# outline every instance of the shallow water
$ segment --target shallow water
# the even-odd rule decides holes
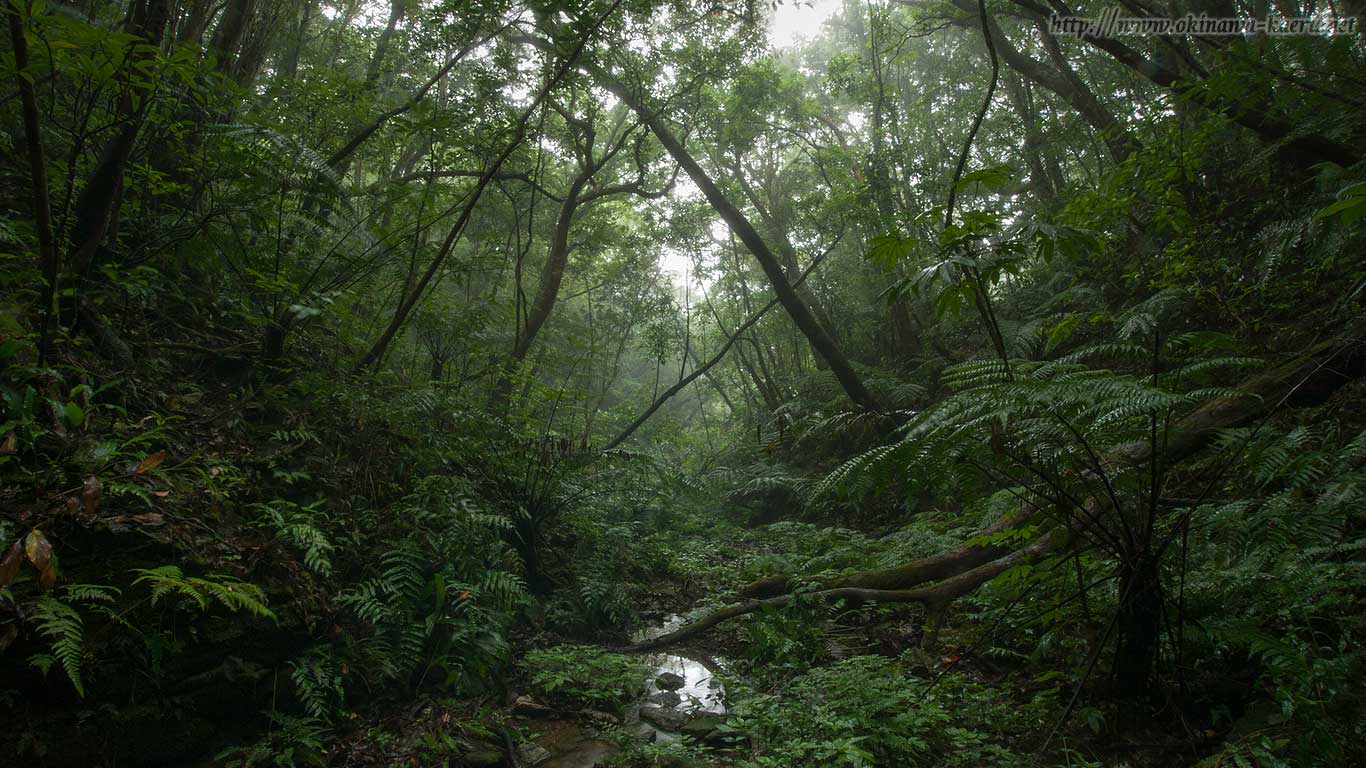
[[[644,700],[648,702],[651,697],[662,690],[655,681],[662,674],[668,672],[682,676],[685,685],[677,691],[682,700],[675,708],[688,713],[704,712],[716,714],[725,714],[724,689],[721,683],[714,679],[714,674],[723,668],[717,660],[697,654],[689,655],[659,653],[646,656],[653,669],[648,679]],[[652,638],[674,630],[684,623],[684,617],[678,614],[671,614],[658,626],[644,630],[636,635],[636,641]]]
[[[685,680],[683,686],[676,691],[680,698],[679,703],[670,707],[689,716],[702,713],[725,714],[724,690],[720,682],[714,679],[714,673],[722,669],[716,660],[696,654],[658,653],[645,657],[650,665],[644,692],[638,701],[627,709],[625,723],[647,740],[670,740],[680,738],[677,733],[639,719],[641,705],[657,704],[650,699],[664,690],[657,685],[656,679],[665,672],[677,674]],[[560,722],[550,724],[536,743],[551,756],[533,764],[537,768],[594,768],[616,751],[613,743],[593,737],[591,728],[585,731],[577,723]],[[652,638],[675,629],[683,623],[685,617],[676,614],[668,616],[661,624],[638,633],[636,640]]]

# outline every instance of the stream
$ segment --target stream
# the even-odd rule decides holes
[[[653,653],[645,657],[649,664],[644,693],[624,711],[623,726],[643,740],[649,742],[678,739],[684,733],[694,737],[703,737],[714,728],[726,711],[724,704],[724,690],[713,674],[721,670],[721,663],[701,653]],[[592,768],[599,765],[617,750],[616,744],[602,737],[594,728],[569,721],[545,722],[543,732],[536,740],[522,749],[519,756],[521,765],[527,768]],[[640,631],[634,639],[638,641],[655,637],[678,628],[684,621],[683,615],[671,614],[660,624]]]

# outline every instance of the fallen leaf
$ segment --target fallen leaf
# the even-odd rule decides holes
[[[11,431],[6,436],[0,444],[0,455],[10,455],[17,452],[17,440],[15,432]]]
[[[166,451],[162,450],[148,455],[140,462],[135,470],[135,474],[142,474],[154,469],[161,465],[167,457]]]
[[[170,490],[159,490],[157,491],[152,491],[150,494],[159,498],[164,498],[170,495]]]
[[[39,582],[42,588],[46,591],[51,590],[55,585],[57,578],[57,557],[52,557],[48,562],[46,566],[40,570],[39,578]]]
[[[93,515],[98,507],[102,495],[103,487],[102,481],[97,477],[92,475],[85,482],[83,487],[81,496],[83,505],[86,513]]]
[[[52,548],[50,543],[39,529],[34,528],[25,538],[24,549],[28,559],[40,572],[47,568],[52,556]]]
[[[11,547],[4,559],[0,561],[0,588],[7,586],[17,578],[23,559],[23,551],[20,542],[16,541]]]

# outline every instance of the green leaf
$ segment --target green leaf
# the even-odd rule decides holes
[[[1339,216],[1344,225],[1349,225],[1366,215],[1366,181],[1343,188],[1339,193],[1337,201],[1322,209],[1314,216],[1314,220],[1321,220],[1335,216]]]
[[[973,184],[978,184],[988,190],[999,190],[1009,185],[1013,177],[1013,172],[1009,165],[999,165],[994,167],[984,168],[968,173],[961,177],[956,186],[959,191],[963,191]]]
[[[62,419],[65,425],[70,428],[77,428],[83,425],[85,420],[85,414],[80,405],[74,402],[67,402],[64,407],[62,415]]]

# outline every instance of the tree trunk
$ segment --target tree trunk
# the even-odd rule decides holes
[[[553,232],[546,263],[540,275],[536,297],[527,315],[525,326],[519,334],[511,357],[515,363],[524,360],[535,338],[549,317],[557,301],[569,254],[569,235],[574,216],[578,208],[580,194],[596,169],[591,163],[575,176],[560,207]]]
[[[39,266],[43,279],[42,302],[38,350],[38,366],[46,365],[59,275],[59,263],[52,227],[46,159],[39,124],[39,115],[33,83],[29,78],[27,36],[28,10],[26,4],[12,9],[7,13],[21,101],[26,149],[30,173],[30,190],[39,249]]]
[[[1140,146],[1124,125],[1109,112],[1090,89],[1067,64],[1051,35],[1041,27],[1039,32],[1053,62],[1053,67],[1046,66],[1020,51],[1003,32],[993,17],[988,22],[992,40],[1006,65],[1023,77],[1063,98],[1101,138],[1115,163],[1122,162]],[[971,17],[963,22],[963,26],[982,32],[976,21],[978,12],[975,0],[955,0],[955,5]]]
[[[1120,601],[1117,618],[1118,642],[1113,668],[1116,682],[1116,693],[1130,699],[1149,695],[1159,650],[1162,607],[1162,592],[1158,566],[1154,558],[1144,555],[1131,567],[1124,569],[1120,575]]]
[[[391,321],[378,339],[356,365],[358,371],[376,365],[382,359],[394,337],[406,322],[408,316],[416,305],[462,235],[484,190],[525,137],[528,122],[542,103],[567,75],[600,25],[617,9],[623,0],[616,0],[581,36],[575,48],[556,70],[549,80],[519,117],[513,137],[480,177],[460,216],[449,232],[431,263],[412,291],[402,296]]]
[[[256,0],[228,0],[209,43],[209,49],[217,59],[215,68],[222,73],[229,73],[233,71],[234,63],[244,40],[256,5]]]
[[[668,127],[663,118],[620,82],[600,74],[601,84],[622,99],[650,129],[678,164],[701,190],[710,204],[753,254],[768,277],[780,302],[819,355],[825,359],[851,401],[858,407],[871,412],[881,412],[882,406],[865,386],[848,359],[789,283],[780,261],[744,215],[720,190]]]
[[[385,28],[377,40],[375,50],[368,64],[364,83],[364,87],[367,92],[373,91],[378,84],[381,73],[396,30],[397,23],[401,20],[405,12],[406,0],[390,0],[390,14]]]

